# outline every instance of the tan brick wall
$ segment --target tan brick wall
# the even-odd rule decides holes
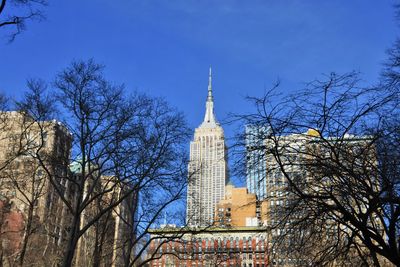
[[[217,206],[216,213],[216,217],[215,224],[221,226],[243,227],[246,226],[246,218],[256,218],[256,194],[250,194],[247,192],[247,188],[236,188],[232,185],[226,185],[226,195],[224,200],[221,200]]]

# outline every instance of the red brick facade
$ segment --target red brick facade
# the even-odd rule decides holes
[[[8,202],[4,201],[0,201],[0,223],[1,221],[0,230],[0,243],[1,241],[0,248],[2,252],[6,255],[3,256],[11,255],[19,252],[20,246],[22,241],[22,237],[24,226],[24,218],[22,212],[12,207]]]
[[[268,261],[267,252],[267,241],[264,234],[260,232],[254,232],[230,231],[226,229],[222,231],[213,231],[209,233],[203,233],[198,235],[184,236],[182,238],[174,240],[162,238],[154,238],[150,245],[149,257],[153,257],[149,265],[153,267],[176,266],[233,266],[262,267],[267,266]]]

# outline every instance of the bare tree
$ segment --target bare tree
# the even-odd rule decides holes
[[[365,88],[360,86],[357,72],[344,75],[330,74],[326,80],[310,82],[305,90],[287,97],[281,97],[277,92],[277,87],[267,93],[262,98],[249,98],[256,106],[256,113],[238,117],[246,124],[257,125],[269,129],[255,138],[263,141],[262,145],[251,149],[260,149],[261,160],[267,162],[267,200],[269,204],[267,211],[268,224],[272,242],[272,258],[278,264],[284,261],[286,264],[307,265],[354,264],[379,266],[388,262],[400,265],[399,236],[400,204],[398,200],[399,168],[399,126],[398,122],[400,99],[399,90],[393,90],[393,86]]]
[[[25,126],[26,130],[22,131],[25,135],[26,140],[30,140],[30,144],[25,150],[24,156],[21,163],[24,164],[24,168],[16,168],[12,166],[9,169],[11,175],[9,177],[12,182],[12,186],[18,190],[21,197],[21,201],[25,204],[27,211],[25,218],[24,230],[21,248],[18,258],[18,262],[20,266],[24,266],[24,261],[27,254],[31,264],[39,264],[37,254],[39,246],[33,244],[31,239],[34,235],[37,243],[43,240],[43,233],[40,226],[40,215],[37,209],[40,200],[46,195],[48,180],[39,164],[36,160],[36,155],[40,154],[45,161],[49,152],[46,148],[46,130],[48,130],[45,124],[45,120],[52,116],[54,110],[53,99],[46,92],[47,87],[44,81],[31,79],[27,83],[28,90],[25,94],[24,99],[16,104],[20,112],[26,113],[35,118],[35,120],[28,120]],[[18,163],[20,157],[16,157]]]
[[[73,137],[72,154],[75,167],[71,176],[52,172],[44,162],[41,153],[35,154],[71,217],[68,227],[64,252],[61,256],[63,266],[71,266],[79,248],[82,236],[116,209],[122,210],[124,219],[129,221],[137,229],[148,228],[161,213],[156,207],[164,208],[181,196],[182,188],[181,184],[185,177],[181,167],[185,166],[183,145],[188,137],[188,131],[181,114],[170,108],[163,100],[151,98],[140,94],[127,96],[121,86],[114,85],[104,79],[102,73],[102,67],[91,60],[76,62],[58,75],[55,83],[57,98],[66,123]],[[127,263],[132,264],[131,261],[137,256],[132,252],[135,247],[127,246],[128,250],[121,253],[128,257]],[[134,238],[143,238],[143,232],[130,230]],[[65,186],[62,181],[68,181],[70,193],[64,190]],[[122,205],[128,200],[142,204],[131,205]],[[125,210],[129,206],[132,210]]]
[[[7,110],[7,108],[8,104],[7,106],[8,101],[7,97],[2,93],[0,93],[0,108],[2,111]]]
[[[4,28],[9,34],[9,42],[13,41],[17,35],[21,33],[26,27],[26,23],[31,20],[40,20],[44,19],[43,7],[47,5],[47,0],[0,0],[0,29]]]
[[[5,112],[8,108],[8,100],[6,96],[4,94],[0,93],[0,111],[1,109],[0,118],[0,129],[3,133],[7,128],[8,122],[7,116],[7,113]],[[9,157],[2,156],[1,159],[0,167],[0,171],[6,167],[12,160],[13,159],[9,159]],[[5,140],[7,137],[3,135],[1,135],[0,140]]]
[[[3,133],[13,137],[18,149],[9,164],[2,169],[2,176],[6,176],[13,190],[18,192],[18,199],[25,203],[30,213],[23,212],[24,220],[21,235],[21,246],[14,258],[22,265],[27,261],[33,264],[48,264],[43,259],[59,262],[64,266],[79,265],[99,265],[134,266],[143,261],[148,244],[149,229],[158,225],[165,211],[184,199],[186,182],[186,159],[185,146],[189,133],[182,114],[172,108],[162,99],[152,98],[142,94],[126,95],[122,86],[114,85],[104,79],[102,72],[103,67],[90,60],[74,63],[58,75],[51,95],[44,93],[47,87],[43,81],[33,79],[27,83],[30,90],[22,101],[17,104],[18,112],[3,113],[12,117],[12,126],[16,127],[16,120],[23,122],[18,136],[5,127]],[[28,162],[32,168],[23,173],[11,163],[22,161]],[[63,118],[64,125],[52,119],[55,115]],[[46,217],[56,218],[46,221]]]
[[[46,209],[42,200],[48,195],[48,180],[36,159],[36,154],[41,154],[43,159],[47,162],[47,155],[51,153],[51,149],[47,142],[47,133],[51,132],[48,122],[45,121],[46,117],[50,116],[52,109],[52,100],[45,95],[45,85],[42,81],[36,80],[30,80],[27,84],[30,91],[26,93],[25,99],[16,105],[18,111],[10,112],[2,111],[3,125],[1,143],[4,147],[2,153],[2,162],[0,176],[2,198],[5,198],[11,205],[10,213],[16,213],[21,215],[21,218],[13,218],[2,220],[2,223],[17,224],[21,224],[21,229],[12,229],[15,241],[21,244],[14,249],[13,262],[23,267],[26,257],[32,265],[42,265],[43,259],[38,252],[45,247],[40,245],[45,238],[46,234],[42,226],[45,218],[44,214]],[[36,106],[31,103],[41,102],[44,106]],[[36,120],[32,118],[35,116]]]

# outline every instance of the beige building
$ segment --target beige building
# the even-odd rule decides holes
[[[114,267],[123,266],[131,261],[134,256],[133,251],[133,245],[135,241],[134,224],[134,218],[135,214],[132,213],[132,205],[138,201],[136,192],[133,192],[118,205],[105,214],[82,235],[78,242],[74,259],[74,266],[93,266]],[[91,194],[93,198],[97,193],[99,197],[91,203],[82,211],[80,225],[81,229],[101,211],[111,205],[120,198],[126,188],[116,181],[114,176],[100,176],[100,183],[98,183]],[[70,167],[73,176],[77,177],[81,175],[79,162],[73,162]],[[85,197],[88,193],[89,184],[94,182],[94,176],[93,179],[87,179],[84,193]]]
[[[190,153],[188,185],[187,200],[187,208],[186,221],[189,226],[208,226],[213,224],[216,206],[218,202],[224,198],[225,194],[225,186],[227,178],[227,170],[226,149],[223,129],[217,121],[214,112],[214,102],[212,93],[211,74],[211,69],[210,69],[208,89],[208,94],[206,104],[206,110],[204,119],[201,125],[195,131],[194,138],[190,145]]]
[[[329,262],[329,266],[359,266],[362,260],[358,253],[367,252],[360,241],[354,241],[347,254],[339,250],[345,248],[347,236],[351,235],[348,226],[335,219],[335,212],[327,212],[313,202],[304,201],[296,194],[288,181],[288,177],[305,194],[310,193],[311,195],[338,194],[343,191],[334,187],[344,184],[333,184],[341,179],[346,180],[354,177],[346,177],[346,173],[342,170],[335,174],[335,166],[348,167],[348,169],[357,172],[357,166],[363,166],[363,175],[375,177],[373,173],[369,173],[367,165],[376,166],[375,148],[369,145],[368,137],[359,137],[351,135],[344,135],[341,139],[328,137],[321,139],[319,132],[310,128],[306,133],[277,136],[275,140],[265,140],[258,148],[265,151],[257,154],[264,154],[261,159],[265,161],[266,169],[265,175],[266,193],[265,201],[260,203],[261,223],[268,228],[268,246],[271,266],[288,266],[311,265],[322,259]],[[342,199],[349,209],[364,211],[368,208],[349,200],[354,196],[336,195],[336,199]],[[371,187],[378,186],[376,179],[371,178]],[[335,158],[337,154],[340,158],[339,164],[335,165]],[[266,152],[268,148],[274,148],[275,154]],[[377,226],[380,222],[372,220],[371,225]],[[326,204],[335,205],[330,198]],[[384,260],[381,265],[387,266]],[[331,147],[338,147],[334,151]],[[364,151],[361,155],[358,151]]]
[[[49,178],[50,176],[61,191],[65,190],[67,183],[66,178],[72,137],[68,130],[60,123],[56,121],[37,121],[22,112],[0,112],[0,199],[3,215],[0,219],[0,224],[2,232],[0,247],[3,257],[2,261],[4,266],[13,265],[16,260],[21,258],[22,252],[25,260],[38,266],[45,261],[54,260],[57,256],[56,244],[60,241],[60,237],[64,235],[66,230],[64,226],[66,221],[62,216],[64,207],[60,198]],[[11,242],[13,245],[14,251],[8,249]],[[10,226],[13,230],[13,234],[10,240]]]
[[[226,194],[224,199],[220,201],[217,205],[216,212],[215,225],[223,227],[257,227],[259,224],[258,211],[260,210],[260,206],[258,202],[255,194],[249,194],[246,187],[240,188],[235,188],[233,184],[229,183],[226,187]]]
[[[73,208],[77,197],[77,183],[73,182],[80,176],[80,164],[76,162],[70,165],[70,155],[72,136],[66,127],[54,120],[50,121],[37,121],[22,112],[0,112],[0,262],[0,266],[15,266],[23,255],[25,263],[29,262],[29,266],[50,266],[47,264],[58,262],[65,247],[73,215],[61,199],[60,193]],[[133,255],[133,244],[135,240],[133,207],[137,201],[137,194],[133,193],[113,209],[106,213],[81,236],[75,251],[74,266],[123,266],[126,258],[128,262]],[[107,207],[114,201],[119,198],[126,188],[120,186],[113,176],[100,176],[100,182],[91,194],[94,196],[99,193],[98,197],[81,212],[81,228],[96,216],[100,210]],[[89,184],[95,181],[87,178],[84,195],[88,194]],[[100,260],[95,264],[94,259]]]

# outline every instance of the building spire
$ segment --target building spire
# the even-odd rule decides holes
[[[206,111],[203,123],[202,122],[202,126],[213,127],[214,127],[218,124],[215,117],[214,110],[214,105],[212,91],[212,75],[211,66],[209,69],[208,94],[206,104]]]
[[[208,90],[208,94],[207,101],[211,100],[212,101],[213,101],[212,92],[212,70],[210,65],[209,72],[209,77]]]

